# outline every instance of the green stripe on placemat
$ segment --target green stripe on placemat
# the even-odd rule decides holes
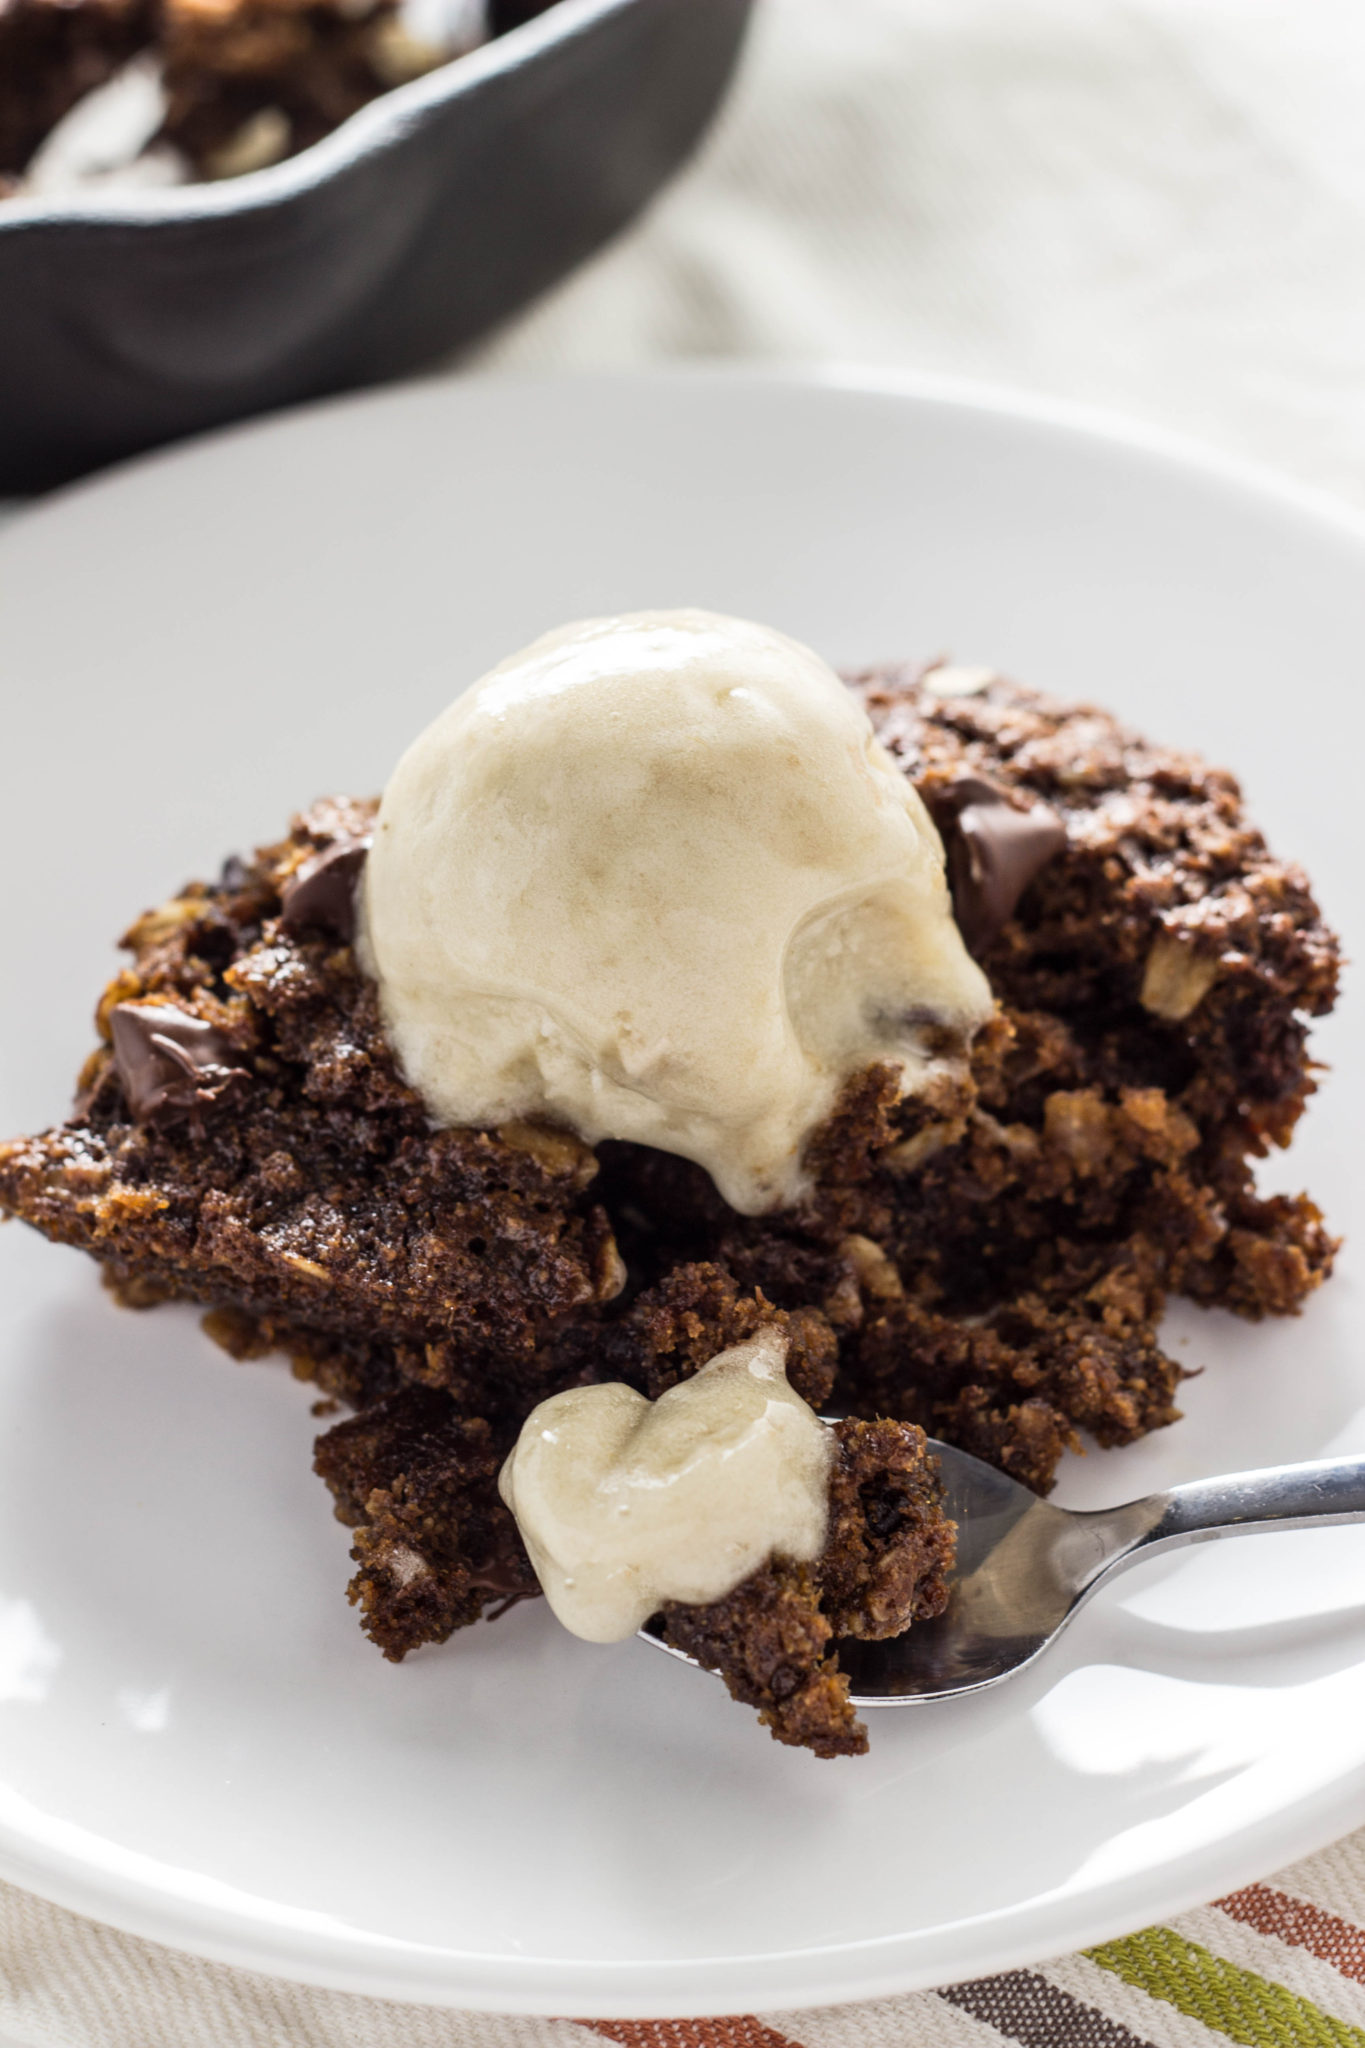
[[[1365,2048],[1365,2031],[1331,2016],[1306,1999],[1265,1978],[1227,1962],[1201,1945],[1185,1940],[1167,1927],[1153,1927],[1127,1938],[1085,1951],[1091,1960],[1140,1990],[1249,2048]]]

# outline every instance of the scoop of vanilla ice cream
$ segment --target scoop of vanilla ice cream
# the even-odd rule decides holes
[[[566,1123],[587,1140],[630,1139],[698,1160],[734,1209],[754,1214],[803,1194],[802,1147],[853,1073],[876,1061],[895,1063],[909,1092],[927,1082],[946,1028],[962,1046],[991,1009],[988,987],[954,925],[937,833],[916,792],[875,738],[865,714],[832,670],[804,645],[748,622],[690,609],[584,621],[544,636],[459,697],[407,750],[384,793],[364,882],[361,945],[400,1065],[438,1123],[484,1125],[537,1115]]]

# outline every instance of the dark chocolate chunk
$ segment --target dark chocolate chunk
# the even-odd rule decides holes
[[[171,1122],[211,1103],[236,1081],[249,1078],[230,1042],[209,1023],[174,1005],[155,1003],[120,1003],[110,1012],[115,1064],[131,1114],[137,1122]]]
[[[468,1567],[471,1586],[499,1595],[525,1598],[539,1592],[539,1583],[528,1561],[515,1557],[500,1557],[495,1553],[482,1564]]]
[[[312,932],[327,932],[349,944],[354,939],[356,924],[356,892],[360,874],[371,843],[367,838],[339,841],[305,862],[287,883],[282,894],[282,920],[285,930],[297,936]]]
[[[1026,809],[1018,808],[1000,786],[980,777],[964,777],[930,796],[930,807],[945,843],[949,884],[956,919],[969,950],[977,955],[986,949],[1013,914],[1026,888],[1048,862],[1067,845],[1066,827],[1057,813],[1039,798]]]
[[[516,1604],[539,1595],[541,1588],[529,1561],[519,1556],[501,1557],[495,1553],[481,1565],[469,1568],[469,1583],[474,1590],[492,1594],[498,1603],[486,1611],[489,1620],[500,1618]]]

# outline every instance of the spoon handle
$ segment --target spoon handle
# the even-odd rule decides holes
[[[1085,1519],[1103,1540],[1104,1557],[1095,1578],[1138,1559],[1217,1537],[1296,1527],[1320,1527],[1365,1520],[1365,1456],[1268,1468],[1191,1482]]]

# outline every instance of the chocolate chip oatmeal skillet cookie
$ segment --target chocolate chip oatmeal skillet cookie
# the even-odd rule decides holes
[[[1330,1271],[1334,1244],[1310,1199],[1256,1194],[1254,1161],[1287,1142],[1313,1088],[1307,1025],[1333,1006],[1339,953],[1300,871],[1270,855],[1228,773],[1148,743],[1094,707],[1061,705],[984,671],[898,665],[837,680],[807,649],[745,622],[679,612],[595,622],[548,636],[468,692],[409,749],[379,803],[332,797],[299,816],[287,838],[185,889],[132,926],[66,1123],[0,1147],[0,1206],[51,1237],[90,1251],[125,1305],[196,1299],[211,1335],[239,1359],[275,1350],[351,1414],[320,1437],[315,1463],[354,1539],[351,1597],[373,1642],[392,1660],[543,1590],[560,1619],[590,1640],[615,1640],[653,1615],[784,1740],[832,1757],[866,1748],[838,1659],[841,1638],[891,1635],[942,1610],[954,1543],[924,1431],[959,1444],[1045,1492],[1066,1449],[1127,1443],[1175,1419],[1180,1370],[1161,1348],[1158,1322],[1171,1294],[1252,1317],[1293,1312]]]

